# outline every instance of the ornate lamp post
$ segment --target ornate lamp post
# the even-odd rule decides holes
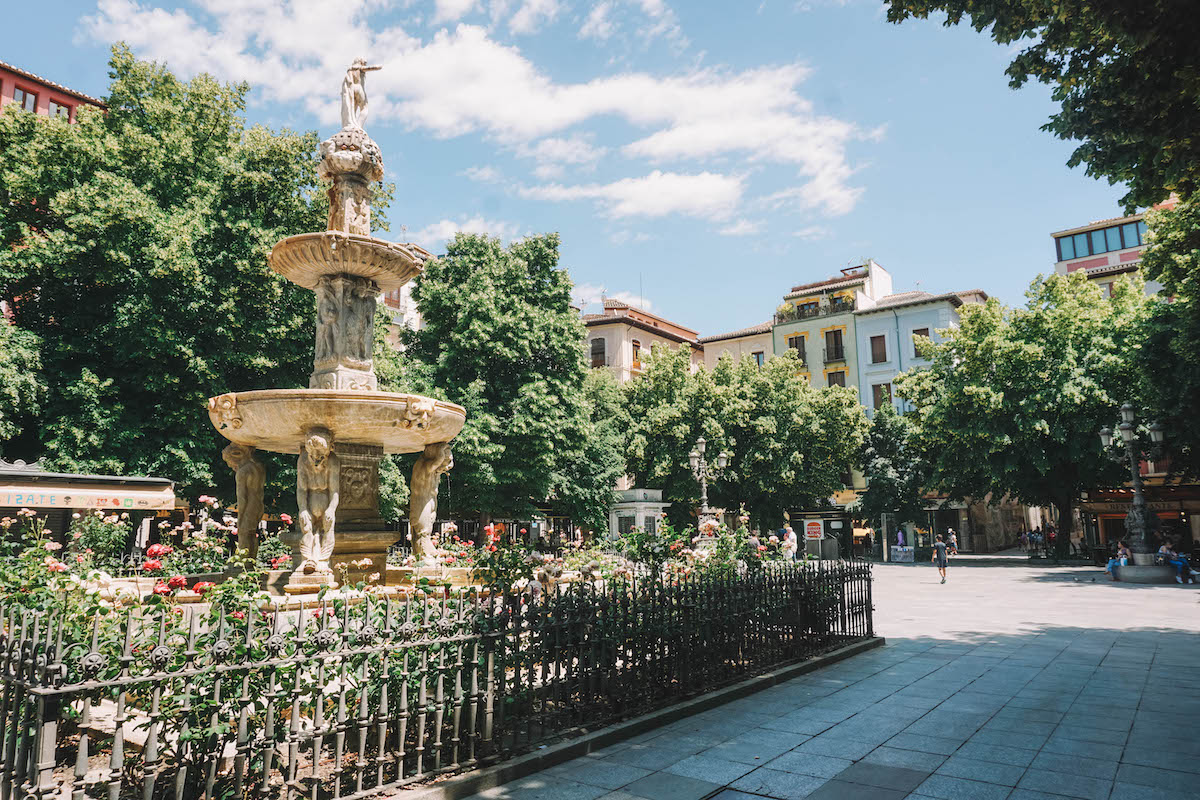
[[[721,452],[717,457],[715,467],[707,462],[704,457],[706,449],[706,440],[702,436],[696,440],[695,448],[689,454],[689,462],[692,470],[701,487],[701,503],[699,511],[698,522],[714,517],[708,505],[707,483],[709,479],[714,478],[717,472],[725,468],[729,458],[727,453]]]
[[[1131,403],[1125,403],[1120,408],[1121,422],[1117,427],[1124,449],[1124,458],[1130,469],[1134,497],[1126,519],[1126,528],[1131,548],[1135,553],[1147,553],[1150,549],[1146,536],[1148,527],[1144,489],[1139,467],[1142,448],[1136,443],[1135,408]],[[1159,451],[1164,438],[1164,427],[1155,421],[1148,428],[1151,440],[1150,457]],[[1113,430],[1105,426],[1099,433],[1103,447],[1108,450],[1114,441]]]

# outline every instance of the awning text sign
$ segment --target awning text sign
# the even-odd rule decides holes
[[[8,485],[0,484],[0,507],[17,508],[36,508],[150,510],[173,509],[175,498],[170,486],[159,489],[132,489],[124,487],[96,487]]]

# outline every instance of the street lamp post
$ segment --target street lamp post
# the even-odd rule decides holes
[[[696,478],[700,482],[701,496],[698,523],[714,516],[709,507],[708,502],[707,483],[709,479],[714,478],[717,472],[724,469],[728,462],[728,454],[723,451],[717,456],[715,468],[705,460],[706,440],[701,436],[696,442],[695,448],[689,454],[689,464]]]
[[[1120,408],[1121,422],[1117,427],[1124,449],[1124,459],[1130,469],[1132,486],[1134,494],[1132,503],[1126,518],[1126,529],[1131,549],[1138,553],[1147,553],[1150,549],[1147,539],[1148,526],[1144,487],[1139,468],[1141,448],[1136,445],[1135,407],[1131,404],[1126,402]],[[1149,427],[1151,442],[1151,456],[1159,449],[1164,438],[1164,427],[1155,421]],[[1102,444],[1107,451],[1114,441],[1112,428],[1104,427],[1099,433]]]

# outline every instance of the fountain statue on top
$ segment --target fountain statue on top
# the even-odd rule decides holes
[[[336,582],[335,573],[346,572],[349,582],[386,579],[386,552],[397,536],[386,530],[379,512],[379,462],[386,453],[423,453],[414,469],[410,517],[418,521],[413,552],[420,560],[433,545],[427,530],[435,516],[438,482],[452,464],[449,442],[462,430],[466,414],[461,406],[414,395],[379,391],[373,366],[374,320],[379,293],[398,289],[421,272],[429,253],[416,246],[388,242],[369,235],[373,184],[383,177],[382,151],[362,128],[367,116],[366,73],[380,68],[358,58],[345,73],[341,101],[342,130],[320,144],[319,176],[330,180],[328,230],[291,236],[277,243],[269,256],[270,266],[285,278],[315,292],[316,326],[314,365],[307,389],[275,389],[223,394],[208,401],[210,420],[222,435],[239,446],[298,455],[297,495],[299,529],[292,539],[293,570],[285,589],[290,593],[311,592]]]

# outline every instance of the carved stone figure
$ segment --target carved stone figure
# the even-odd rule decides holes
[[[298,461],[297,498],[299,513],[301,569],[306,572],[332,573],[329,560],[333,552],[335,516],[339,499],[340,475],[340,462],[333,448],[332,436],[328,430],[314,427],[308,431],[302,445]]]
[[[368,280],[359,279],[347,288],[347,304],[352,309],[348,319],[347,342],[347,356],[369,369],[372,361],[372,350],[374,318],[377,304],[376,295],[373,284]]]
[[[326,276],[320,282],[317,293],[318,301],[316,345],[315,354],[315,364],[337,359],[340,348],[340,308],[341,304],[339,287]]]
[[[364,59],[360,58],[355,60],[349,68],[343,81],[341,91],[341,117],[343,127],[364,128],[368,112],[368,102],[365,87],[366,72],[380,70],[381,66],[368,66]]]
[[[223,449],[223,458],[226,463],[235,473],[236,492],[238,549],[247,551],[250,558],[255,558],[258,548],[258,527],[265,510],[264,499],[265,467],[254,458],[254,447],[232,443]]]
[[[438,485],[441,477],[453,467],[453,458],[449,442],[428,444],[414,466],[410,486],[409,526],[412,539],[413,554],[418,563],[434,554],[437,549],[432,537],[433,524],[436,518]]]

